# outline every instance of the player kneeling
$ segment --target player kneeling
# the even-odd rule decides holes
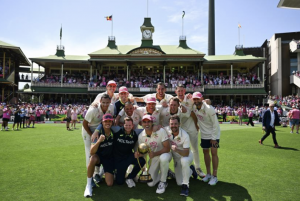
[[[159,182],[160,182],[156,191],[156,193],[160,194],[164,193],[167,186],[167,179],[169,166],[169,162],[171,161],[170,147],[170,143],[166,132],[163,128],[155,132],[153,130],[153,117],[150,115],[144,115],[142,119],[142,125],[144,129],[139,136],[138,140],[139,144],[144,143],[150,148],[149,158],[151,159],[151,164],[149,169],[149,173],[154,181],[146,183],[151,187],[154,186]],[[140,155],[137,153],[138,157]]]
[[[111,131],[111,127],[113,123],[113,116],[110,114],[105,114],[104,116],[103,114],[102,122],[103,126],[101,130],[99,131],[99,135],[97,141],[97,142],[92,144],[90,154],[91,154],[90,161],[88,165],[87,176],[87,183],[86,188],[84,193],[84,197],[91,197],[92,195],[92,179],[95,167],[95,165],[102,164],[105,172],[105,179],[106,183],[109,187],[113,185],[114,175],[114,169],[113,146],[113,138],[114,134],[112,130]]]
[[[120,185],[124,184],[125,180],[126,170],[131,165],[135,165],[131,172],[126,179],[126,183],[129,188],[135,187],[135,183],[133,180],[141,169],[145,164],[145,159],[142,157],[136,158],[133,151],[136,147],[138,139],[136,132],[132,129],[134,128],[133,119],[129,117],[124,117],[124,126],[119,131],[115,133],[114,140],[114,156],[116,172],[116,184]]]
[[[171,143],[171,151],[174,163],[175,176],[177,184],[181,186],[182,187],[180,195],[187,196],[188,196],[189,192],[189,179],[192,174],[196,180],[197,176],[198,176],[194,166],[190,166],[190,165],[193,161],[193,155],[191,151],[190,150],[190,140],[189,136],[184,130],[179,127],[180,123],[180,119],[178,115],[173,115],[169,120],[169,127],[165,127],[166,132],[167,131],[169,139]]]

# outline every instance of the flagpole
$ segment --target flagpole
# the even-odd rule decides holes
[[[62,25],[61,23],[61,27],[60,40],[60,49],[61,47],[62,35]]]
[[[184,18],[182,18],[182,35],[183,37],[183,33],[184,27],[183,29],[184,25]]]
[[[184,33],[184,21],[185,11],[183,11],[182,20],[182,37]]]
[[[113,14],[112,16],[112,25],[111,32],[111,36],[113,36]]]
[[[147,1],[147,18],[148,16],[148,0]]]

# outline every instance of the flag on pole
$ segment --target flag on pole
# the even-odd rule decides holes
[[[104,17],[108,20],[106,21],[112,21],[112,14],[111,16],[108,16]]]
[[[185,11],[183,11],[182,17],[183,19],[185,15]]]
[[[60,34],[60,39],[62,39],[62,27],[61,25]]]
[[[241,26],[242,25],[238,24],[238,28],[241,28]]]

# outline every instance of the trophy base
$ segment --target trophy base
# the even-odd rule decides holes
[[[153,180],[150,174],[146,174],[148,175],[140,175],[138,181],[142,183],[146,183],[154,181]]]

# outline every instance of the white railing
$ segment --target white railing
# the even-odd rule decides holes
[[[229,85],[206,85],[205,84],[204,89],[228,89],[232,88],[236,89],[243,88],[264,88],[263,84],[236,84],[231,87],[230,83]]]
[[[128,88],[128,91],[131,92],[156,92],[156,88]],[[202,87],[196,87],[194,88],[186,88],[186,92],[193,92],[197,91],[202,92],[204,91],[204,88]],[[104,91],[102,92],[106,91],[106,88],[105,87],[88,87],[88,91]],[[166,88],[166,92],[175,92],[176,88]],[[115,90],[118,91],[118,88]]]
[[[39,83],[33,83],[32,86],[41,87],[61,87],[61,84],[59,83],[43,83],[37,82]],[[67,83],[63,83],[62,87],[69,88],[87,88],[88,86],[88,84],[79,84],[73,83],[71,84]]]

